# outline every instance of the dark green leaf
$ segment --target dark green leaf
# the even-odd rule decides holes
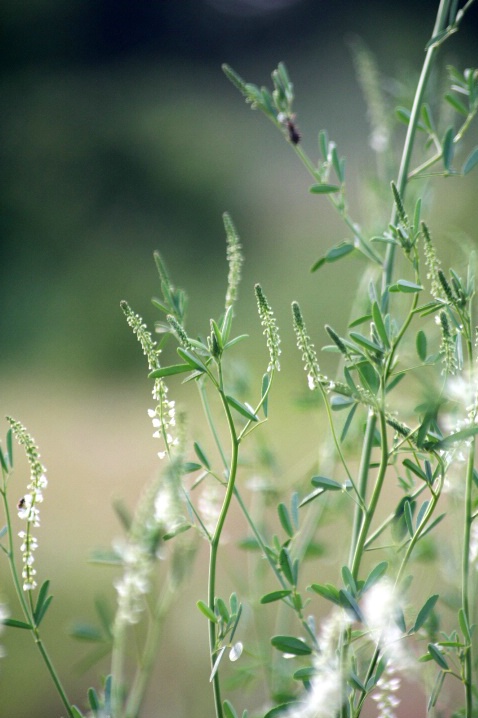
[[[468,156],[463,165],[462,170],[462,174],[467,175],[478,163],[478,145],[471,152]]]
[[[326,599],[329,600],[335,604],[340,605],[340,599],[339,592],[337,588],[330,584],[319,584],[313,583],[309,588]]]
[[[383,344],[387,349],[390,348],[389,340],[388,335],[382,315],[379,307],[377,301],[372,302],[372,314],[373,320],[379,336]]]
[[[279,590],[266,594],[260,598],[260,604],[265,604],[277,601],[287,597],[291,595],[292,590]]]
[[[100,709],[101,705],[99,698],[96,691],[93,687],[90,687],[87,692],[89,704],[94,713],[95,713]]]
[[[340,190],[340,186],[329,184],[318,184],[312,185],[309,189],[310,193],[321,194],[326,194],[335,193]]]
[[[291,539],[294,535],[294,531],[288,509],[285,504],[281,502],[277,508],[280,521],[282,527]]]
[[[370,351],[376,352],[383,353],[383,348],[371,340],[359,333],[355,332],[350,332],[350,337],[358,344]]]
[[[191,351],[178,347],[177,352],[180,357],[190,365],[190,367],[198,371],[202,372],[206,372],[206,367],[202,361],[194,355]]]
[[[468,109],[455,95],[451,93],[447,93],[445,96],[445,100],[459,113],[467,117],[468,115]]]
[[[343,486],[338,482],[332,479],[325,477],[318,476],[314,476],[311,480],[312,484],[317,487],[321,488],[325,490],[331,490],[335,491],[338,490],[342,490]]]
[[[240,402],[233,397],[227,395],[226,399],[229,405],[233,408],[239,413],[249,420],[254,421],[254,422],[259,421],[259,417],[256,415],[251,407]]]
[[[39,625],[38,615],[43,615],[43,606],[47,598],[50,582],[48,579],[42,585],[39,591],[36,606],[33,614],[36,625]]]
[[[444,135],[442,143],[442,147],[443,163],[446,170],[449,171],[451,170],[451,165],[453,160],[454,152],[454,145],[453,141],[454,137],[454,130],[452,126],[447,128],[447,129]]]
[[[424,624],[428,618],[432,611],[440,595],[436,594],[428,598],[424,605],[420,610],[418,614],[414,625],[410,631],[410,633],[414,633],[418,631]]]
[[[424,481],[429,482],[426,474],[421,468],[421,467],[409,459],[405,459],[402,464],[406,467],[414,474]]]
[[[425,334],[423,330],[418,330],[416,337],[416,348],[418,356],[421,361],[425,361],[427,356],[427,339]]]
[[[271,638],[271,643],[276,649],[285,653],[296,655],[310,655],[312,652],[309,646],[302,639],[291,636],[278,635]]]
[[[444,656],[437,646],[432,643],[428,643],[428,651],[430,656],[439,666],[445,670],[448,670],[449,666]]]
[[[53,595],[51,595],[47,597],[42,605],[41,610],[37,610],[35,618],[35,622],[37,627],[40,626],[41,622],[43,619],[53,599]]]
[[[294,570],[292,560],[288,551],[286,547],[282,547],[280,553],[279,557],[279,561],[280,567],[285,578],[291,585],[295,584]]]
[[[310,681],[314,676],[317,672],[315,666],[307,666],[296,670],[292,677],[296,680],[306,681]]]
[[[148,378],[153,378],[155,379],[178,374],[189,372],[191,371],[191,364],[178,364],[160,368],[153,371],[148,374]]]
[[[2,625],[7,626],[14,628],[18,628],[30,630],[33,629],[31,625],[23,621],[14,619],[6,618],[1,621]]]

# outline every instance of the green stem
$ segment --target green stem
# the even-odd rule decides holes
[[[226,518],[234,492],[235,482],[237,471],[239,442],[230,410],[225,394],[221,389],[220,394],[229,427],[231,442],[231,460],[226,492],[216,527],[211,540],[210,549],[208,592],[208,605],[211,611],[214,612],[216,595],[215,588],[217,565],[217,557],[220,539]],[[219,674],[216,670],[213,680],[213,688],[216,718],[223,718]],[[213,668],[216,656],[216,623],[209,621],[209,641],[210,647],[211,669]]]
[[[29,593],[30,606],[26,601],[16,567],[13,548],[13,535],[11,519],[6,493],[6,481],[4,476],[4,489],[2,492],[8,536],[9,549],[7,555],[14,586],[24,617],[31,627],[32,636],[44,662],[68,715],[73,718],[73,713],[69,699],[41,638],[38,628],[35,624],[31,591]]]
[[[381,459],[377,477],[370,501],[369,505],[363,515],[358,534],[351,564],[351,571],[353,576],[357,581],[364,548],[368,533],[381,493],[383,484],[385,477],[388,464],[387,429],[384,413],[380,411],[381,454]],[[368,471],[370,464],[369,453],[364,462]],[[375,417],[369,417],[367,427],[375,423]],[[369,436],[368,451],[371,451],[372,440]]]

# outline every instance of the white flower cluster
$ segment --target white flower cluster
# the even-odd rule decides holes
[[[43,500],[43,491],[47,486],[46,469],[40,461],[40,453],[34,440],[21,423],[7,416],[15,437],[25,450],[30,467],[30,482],[27,487],[27,492],[18,503],[18,517],[27,522],[27,529],[19,532],[19,536],[22,540],[21,548],[23,565],[22,575],[24,592],[32,590],[38,585],[35,579],[36,570],[33,566],[34,562],[34,552],[39,544],[31,532],[32,527],[36,528],[40,526],[40,518],[39,505]]]
[[[388,662],[384,672],[377,683],[375,691],[371,697],[376,701],[379,718],[396,718],[396,708],[400,705],[400,700],[396,694],[400,687],[401,683],[400,678],[396,675],[396,671],[392,662]]]
[[[336,649],[338,638],[351,621],[343,611],[333,613],[329,620],[323,625],[322,632],[319,638],[320,654],[315,656],[314,667],[316,672],[311,681],[310,688],[301,702],[287,713],[287,718],[334,718],[338,713],[343,701],[343,680]]]
[[[122,545],[116,544],[115,549],[122,559],[124,567],[123,575],[114,584],[118,597],[118,607],[116,619],[120,624],[137,624],[144,607],[144,596],[150,590],[150,575],[152,568],[152,557],[141,544],[131,541]]]
[[[149,409],[148,414],[152,420],[154,429],[153,438],[163,439],[166,448],[158,452],[158,457],[162,459],[169,455],[172,447],[179,445],[179,439],[171,434],[171,429],[176,426],[175,409],[175,402],[167,399],[168,389],[162,379],[157,379],[154,384],[153,391],[153,397],[158,403],[154,409]]]

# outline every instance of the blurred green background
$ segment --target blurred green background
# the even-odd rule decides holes
[[[438,3],[293,0],[121,0],[3,0],[2,95],[0,159],[2,168],[0,265],[1,409],[26,423],[40,445],[50,482],[42,514],[37,561],[41,578],[51,577],[55,601],[45,625],[48,646],[61,667],[74,702],[84,706],[85,690],[97,673],[82,675],[68,670],[85,652],[65,633],[71,617],[90,615],[95,593],[111,593],[111,575],[87,564],[88,553],[97,545],[107,545],[120,530],[109,505],[116,496],[133,505],[142,485],[157,469],[156,450],[146,409],[152,404],[144,360],[118,306],[124,298],[151,324],[157,318],[149,298],[160,291],[151,252],[159,248],[176,283],[187,288],[190,298],[189,327],[192,333],[207,330],[209,317],[221,313],[227,274],[222,213],[229,210],[241,237],[246,260],[236,327],[256,340],[237,349],[259,377],[266,361],[255,311],[253,283],[260,280],[282,326],[284,375],[279,379],[269,436],[278,453],[286,477],[293,474],[303,448],[295,439],[317,432],[307,416],[290,406],[304,382],[289,320],[291,299],[300,300],[316,345],[325,344],[324,322],[344,328],[364,264],[352,259],[313,276],[308,269],[327,248],[348,236],[326,201],[308,194],[309,179],[284,140],[264,117],[250,111],[219,69],[225,61],[249,81],[270,85],[270,72],[283,59],[295,84],[297,119],[306,149],[316,158],[317,131],[326,127],[347,160],[349,197],[353,216],[368,230],[378,230],[389,214],[378,217],[368,197],[375,170],[365,103],[354,74],[351,41],[360,36],[376,57],[384,76],[397,78],[385,87],[391,110],[396,99],[410,98]],[[179,602],[166,632],[167,647],[144,716],[201,718],[210,715],[205,624],[193,612],[189,595]],[[0,718],[45,718],[63,714],[29,637],[9,630],[1,635],[9,656],[0,662]],[[465,262],[458,245],[476,243],[477,172],[467,178],[433,182],[434,217],[430,224],[444,257],[453,257],[458,270]],[[461,32],[447,44],[440,61],[461,67],[477,65],[478,15],[475,6]],[[0,594],[17,614],[4,563],[0,568]],[[11,496],[22,495],[28,474],[20,457]],[[200,595],[205,596],[205,562],[198,562],[196,581]]]

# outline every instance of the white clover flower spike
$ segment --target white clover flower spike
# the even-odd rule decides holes
[[[37,539],[32,534],[30,529],[40,527],[40,515],[39,506],[43,501],[43,491],[47,486],[46,469],[40,461],[40,454],[37,446],[33,438],[22,424],[11,417],[7,417],[15,437],[19,444],[24,448],[30,468],[30,482],[27,487],[28,491],[18,502],[17,507],[19,519],[27,521],[27,529],[19,532],[19,536],[22,540],[21,548],[23,565],[22,575],[24,592],[32,590],[38,585],[35,579],[36,570],[33,566],[34,562],[34,551],[38,545]]]

